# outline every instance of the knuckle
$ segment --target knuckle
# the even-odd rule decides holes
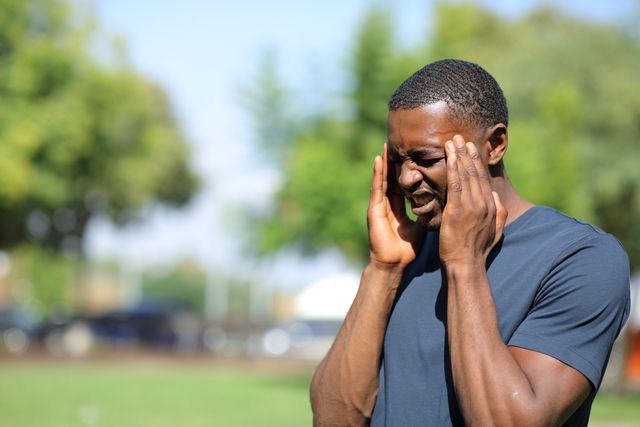
[[[466,170],[467,174],[470,176],[476,176],[478,173],[476,168],[472,165],[466,168]]]
[[[461,181],[452,181],[449,186],[451,191],[458,192],[459,192],[462,190],[462,186],[460,182]]]

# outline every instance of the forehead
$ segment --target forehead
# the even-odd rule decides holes
[[[401,150],[410,150],[418,148],[428,148],[441,149],[445,142],[457,134],[461,134],[466,138],[468,132],[454,119],[447,104],[443,102],[439,102],[412,109],[402,109],[389,112],[387,120],[388,142],[395,148]]]

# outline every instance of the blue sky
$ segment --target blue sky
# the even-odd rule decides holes
[[[159,1],[95,0],[95,11],[106,32],[120,36],[125,40],[133,67],[165,88],[171,99],[177,116],[194,149],[193,164],[204,180],[204,189],[185,210],[175,211],[159,208],[152,209],[145,222],[118,231],[105,221],[97,221],[92,225],[87,241],[87,249],[94,258],[120,258],[141,266],[167,264],[182,258],[194,258],[212,270],[261,272],[291,286],[301,285],[316,276],[350,269],[336,253],[327,253],[317,258],[304,260],[291,254],[258,263],[243,256],[243,245],[225,217],[230,206],[263,209],[277,185],[280,174],[258,159],[252,146],[248,120],[238,96],[239,89],[251,82],[260,53],[266,49],[276,49],[282,74],[294,88],[300,85],[304,75],[310,72],[310,64],[323,64],[318,71],[327,84],[323,91],[338,91],[343,78],[341,71],[349,56],[353,35],[367,8],[375,2],[367,0],[341,0],[307,1],[277,0],[269,1],[173,0]],[[396,0],[381,3],[393,11],[400,43],[410,45],[423,38],[429,29],[432,1]],[[573,13],[595,20],[611,21],[623,17],[633,6],[633,0],[587,1],[550,1]],[[507,16],[520,15],[542,1],[509,1],[486,0],[479,2]]]

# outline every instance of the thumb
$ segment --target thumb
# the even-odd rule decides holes
[[[497,192],[493,191],[492,190],[492,194],[496,208],[496,225],[494,245],[501,239],[503,230],[507,219],[508,213],[506,209],[502,204],[499,196]]]

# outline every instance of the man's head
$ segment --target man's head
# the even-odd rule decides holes
[[[394,164],[398,182],[418,218],[419,222],[428,228],[435,229],[439,227],[446,199],[446,165],[444,143],[458,133],[468,141],[475,141],[484,162],[494,174],[499,173],[507,141],[508,112],[505,99],[501,89],[493,77],[481,67],[475,64],[458,60],[442,60],[430,64],[418,71],[401,84],[392,96],[389,104],[388,127],[388,143],[389,157]]]
[[[501,89],[495,79],[479,65],[461,60],[445,59],[427,65],[415,73],[402,83],[391,97],[389,104],[389,111],[417,108],[442,101],[446,103],[455,119],[466,125],[484,128],[500,123],[508,126],[508,112],[505,98]]]

